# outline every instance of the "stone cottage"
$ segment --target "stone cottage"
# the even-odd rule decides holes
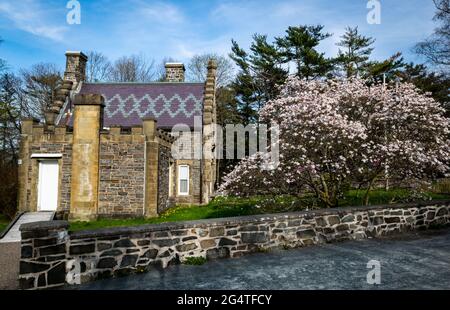
[[[51,107],[45,114],[45,124],[33,119],[23,119],[20,147],[19,174],[19,194],[18,203],[20,211],[56,211],[60,217],[78,220],[90,220],[100,217],[155,217],[175,203],[199,204],[207,203],[213,193],[216,179],[216,161],[214,156],[213,125],[216,119],[215,90],[216,63],[209,61],[206,81],[202,83],[185,83],[184,78],[185,69],[182,63],[166,63],[166,81],[157,83],[85,83],[85,72],[87,57],[81,52],[67,52],[64,79],[57,91]],[[175,139],[171,132],[172,126],[183,124],[188,130],[200,132],[200,157],[179,159],[173,157],[171,152]]]

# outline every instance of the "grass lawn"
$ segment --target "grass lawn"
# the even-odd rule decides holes
[[[10,221],[6,216],[0,214],[0,233],[3,232],[3,231],[8,225]]]
[[[203,206],[177,206],[167,211],[157,218],[143,219],[145,218],[121,219],[104,219],[88,222],[71,222],[69,230],[73,231],[86,230],[122,226],[134,226],[146,224],[216,218],[271,213],[287,212],[321,208],[322,207],[312,195],[306,195],[302,197],[285,196],[271,197],[260,196],[247,198],[229,197],[218,197],[208,204]],[[449,199],[450,195],[428,193],[423,197],[413,196],[408,190],[402,189],[395,189],[390,191],[380,190],[375,190],[371,192],[370,199],[370,205],[395,203],[426,199]],[[351,190],[338,202],[342,206],[353,206],[362,205],[364,194],[363,190]]]

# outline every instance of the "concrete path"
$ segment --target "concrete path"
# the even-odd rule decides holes
[[[21,246],[20,242],[8,242],[6,243],[0,243],[0,290],[11,289],[17,289],[18,287],[19,264],[20,258],[20,250]]]
[[[40,221],[48,221],[53,219],[54,212],[31,212],[29,213],[24,213],[15,223],[7,233],[0,241],[0,290],[9,289],[18,289],[18,283],[19,268],[21,245],[20,243],[21,239],[20,231],[19,229],[21,224]]]
[[[67,287],[65,289],[124,289],[128,290],[149,289],[176,289],[181,290],[206,289],[329,289],[450,289],[450,228],[445,230],[414,233],[387,239],[374,239],[336,243],[277,252],[261,253],[234,259],[225,259],[206,263],[200,266],[179,265],[171,266],[164,270],[153,270],[145,274],[138,274],[125,277],[102,280],[79,286]],[[375,268],[366,268],[369,260],[377,260],[380,264],[380,285],[367,284],[367,273]]]
[[[19,242],[21,241],[21,237],[19,227],[23,224],[33,222],[44,221],[48,221],[53,220],[54,212],[29,212],[23,214],[16,222],[2,239],[0,239],[0,243]]]

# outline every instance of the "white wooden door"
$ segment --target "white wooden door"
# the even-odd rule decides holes
[[[58,182],[59,168],[57,160],[43,160],[39,162],[39,169],[38,192],[38,211],[56,211],[57,207],[58,193]]]

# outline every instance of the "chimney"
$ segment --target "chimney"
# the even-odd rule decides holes
[[[166,74],[165,81],[168,82],[184,82],[185,78],[185,67],[183,63],[166,63],[165,66]]]
[[[86,72],[86,64],[88,59],[86,55],[79,51],[67,51],[65,55],[66,55],[66,67],[64,75],[64,80],[73,82],[72,90],[74,90],[78,87],[79,83],[85,80]]]
[[[207,68],[207,76],[205,84],[205,91],[203,113],[203,124],[207,125],[212,123],[216,121],[216,102],[215,98],[216,90],[216,78],[217,64],[215,60],[209,60]]]

